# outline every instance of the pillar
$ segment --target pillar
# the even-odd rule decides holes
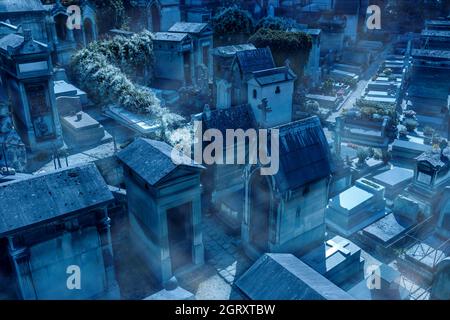
[[[74,42],[75,40],[73,30],[69,29],[67,29],[67,40],[71,42]]]
[[[10,258],[17,277],[17,282],[21,297],[24,300],[36,300],[37,298],[32,278],[32,274],[30,268],[30,257],[28,248],[23,246],[15,246],[13,238],[8,238],[9,244],[8,249]]]
[[[120,291],[116,279],[114,265],[113,251],[111,239],[110,226],[110,219],[106,208],[104,208],[102,217],[98,223],[97,228],[100,239],[106,280],[106,285],[105,289],[106,293],[106,298],[113,299],[120,299]]]
[[[200,265],[204,264],[204,247],[202,237],[202,218],[201,199],[199,194],[192,202],[192,227],[193,233],[192,237],[193,241],[192,246],[192,260],[195,265]]]

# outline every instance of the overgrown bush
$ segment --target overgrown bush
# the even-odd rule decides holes
[[[263,17],[256,25],[255,30],[258,30],[264,28],[274,30],[280,30],[285,31],[294,28],[298,27],[298,23],[295,20],[281,17]]]
[[[181,119],[161,106],[160,101],[152,91],[133,83],[124,71],[130,72],[138,68],[153,67],[152,41],[149,33],[145,31],[128,39],[117,37],[112,40],[95,42],[75,54],[72,61],[72,73],[81,89],[85,90],[94,101],[103,104],[115,103],[132,112],[151,115],[162,122],[164,127],[171,127]]]
[[[93,2],[95,6],[98,24],[99,33],[102,34],[107,32],[112,29],[116,28],[121,29],[127,29],[129,21],[129,17],[126,15],[126,11],[123,0],[94,0]]]
[[[233,6],[221,9],[212,19],[212,25],[215,35],[222,36],[220,35],[241,34],[250,34],[253,30],[253,20],[249,12],[241,9],[237,6]]]
[[[308,60],[310,51],[312,47],[312,40],[310,36],[302,32],[290,32],[279,30],[273,30],[265,28],[262,28],[249,38],[249,42],[260,48],[269,47],[271,50],[275,61],[278,66],[284,65],[286,60],[290,60],[291,67],[297,75],[297,77],[301,77],[303,74],[304,68]]]
[[[86,50],[103,55],[112,64],[118,67],[130,77],[135,78],[139,75],[143,75],[143,72],[146,71],[146,78],[151,80],[153,72],[154,59],[153,44],[150,32],[146,31],[136,34],[135,34],[129,38],[117,36],[109,40],[97,41],[90,44]]]

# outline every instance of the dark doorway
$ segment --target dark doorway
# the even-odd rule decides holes
[[[189,85],[192,83],[191,64],[190,57],[191,57],[190,52],[184,52],[183,55],[184,72],[185,80],[186,84]]]
[[[67,37],[67,28],[66,23],[68,18],[66,15],[62,14],[57,14],[54,19],[55,23],[56,34],[59,41],[65,41]]]
[[[268,250],[269,229],[270,199],[271,195],[268,183],[265,177],[255,173],[255,175],[251,182],[250,203],[251,203],[250,212],[250,242],[256,247],[264,251]]]
[[[0,284],[1,282],[0,289],[0,300],[18,299],[17,292],[18,292],[16,284],[16,276],[8,254],[8,242],[6,238],[0,238]]]
[[[86,46],[94,40],[94,32],[92,22],[88,19],[86,19],[85,18],[83,28],[84,26],[84,31],[86,43]]]
[[[159,32],[161,28],[160,10],[156,4],[155,4],[151,6],[151,11],[152,27],[152,31],[155,32]]]
[[[167,223],[168,227],[169,249],[172,266],[172,272],[174,272],[182,267],[192,263],[192,235],[193,231],[192,226],[192,205],[190,202],[183,205],[167,210]]]
[[[202,49],[203,60],[203,64],[206,66],[209,66],[209,46],[203,46]]]

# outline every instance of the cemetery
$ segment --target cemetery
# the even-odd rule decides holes
[[[396,0],[381,8],[388,17],[381,30],[368,27],[366,1],[350,0],[273,1],[83,0],[77,1],[5,0],[0,2],[0,204],[0,300],[349,300],[448,300],[450,296],[450,147],[448,143],[450,128],[450,7],[442,1],[431,9],[429,1],[419,1],[422,14],[414,25],[406,23]],[[233,164],[204,161],[204,151],[215,158],[234,155],[243,150],[243,158]],[[67,278],[82,269],[81,289],[69,289]],[[73,6],[77,9],[76,27],[69,27]],[[266,138],[251,145],[252,131]],[[264,173],[276,162],[276,170],[268,175]],[[415,15],[414,4],[403,4]]]

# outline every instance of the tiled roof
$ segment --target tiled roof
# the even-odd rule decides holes
[[[169,32],[171,32],[194,33],[192,34],[200,33],[206,29],[208,25],[207,23],[203,23],[185,22],[177,22],[169,29]]]
[[[139,138],[128,146],[117,155],[122,162],[136,173],[150,185],[155,185],[174,170],[181,165],[199,169],[204,168],[200,165],[196,164],[193,160],[186,156],[179,155],[176,160],[181,162],[177,164],[173,161],[171,156],[173,147],[163,142],[149,139]]]
[[[252,44],[242,44],[238,45],[235,45],[225,46],[214,48],[213,53],[214,55],[226,57],[230,57],[234,56],[237,52],[247,50],[254,50],[257,48]]]
[[[190,36],[186,33],[180,33],[162,32],[157,32],[152,34],[152,39],[156,41],[168,41],[181,42],[181,41]]]
[[[275,176],[276,185],[282,192],[290,190],[294,190],[300,187],[319,180],[329,177],[332,169],[332,159],[331,154],[327,140],[318,117],[315,116],[278,127],[280,136],[279,147],[280,167],[278,172]]]
[[[237,62],[239,65],[240,69],[243,74],[250,73],[257,71],[270,69],[276,67],[273,59],[272,54],[269,48],[258,48],[254,50],[248,50],[240,51],[236,53]]]
[[[209,117],[207,114],[203,113],[202,116],[203,125],[205,129],[216,129],[224,133],[225,133],[227,129],[239,129],[246,130],[254,127],[254,117],[250,107],[247,105],[243,105],[224,109],[218,109],[210,111]]]
[[[240,277],[236,283],[237,287],[248,297],[253,300],[353,300],[352,296],[340,288],[303,262],[292,254],[266,253],[261,257]]]
[[[24,12],[22,13],[35,12],[40,12],[40,11],[44,12],[45,10],[40,0],[1,0],[0,3],[0,14],[6,13],[19,13]]]
[[[253,75],[256,81],[262,86],[269,84],[277,83],[282,82],[294,80],[296,79],[296,75],[289,68],[285,67],[278,67],[280,68],[275,68],[253,72]]]
[[[0,235],[41,223],[55,220],[59,217],[68,215],[84,209],[108,203],[114,199],[112,194],[109,190],[107,185],[95,165],[91,163],[86,165],[64,169],[40,175],[33,176],[29,178],[6,183],[0,186]]]

